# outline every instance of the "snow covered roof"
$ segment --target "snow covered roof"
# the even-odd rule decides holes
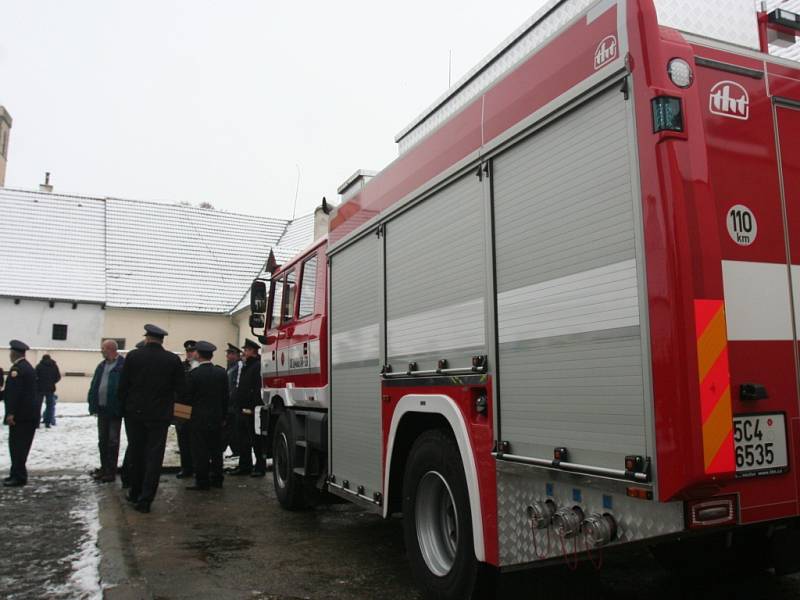
[[[56,299],[104,303],[108,306],[198,312],[226,313],[238,303],[254,278],[261,272],[271,249],[282,256],[292,256],[313,241],[313,214],[290,221],[180,205],[107,198],[91,198],[0,188],[0,266],[2,273],[0,296]],[[285,236],[291,246],[278,245]]]
[[[105,301],[105,203],[102,199],[28,192],[0,188],[0,295],[27,298],[77,300],[101,303]]]
[[[314,225],[315,217],[313,213],[298,218],[288,224],[285,232],[272,248],[273,255],[278,266],[285,264],[291,260],[313,243],[314,239]],[[231,309],[230,313],[234,314],[250,306],[249,286],[237,304]],[[257,275],[258,279],[269,280],[270,274],[266,269],[266,261]],[[250,278],[249,285],[256,276]]]

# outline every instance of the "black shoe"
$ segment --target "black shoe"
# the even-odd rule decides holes
[[[138,495],[135,495],[130,492],[126,494],[125,498],[127,502],[134,504],[138,503]]]
[[[213,482],[209,485],[214,488],[222,488],[223,486],[223,482],[221,481],[217,481],[219,482]]]
[[[138,512],[146,514],[150,512],[150,503],[145,501],[140,501],[135,504],[133,508]]]
[[[182,470],[176,474],[176,479],[181,479],[193,477],[193,473],[191,472],[184,471]]]
[[[3,482],[3,487],[21,487],[26,485],[26,482],[24,481],[12,478],[12,479]]]
[[[3,483],[11,481],[14,478],[10,476],[6,476],[8,477],[3,478],[3,480],[1,481],[5,482]]]
[[[243,469],[237,468],[229,472],[229,475],[234,476],[245,476],[250,475],[252,471],[249,469]]]
[[[205,491],[210,490],[211,485],[204,485],[196,484],[194,485],[185,487],[186,490],[195,491]]]
[[[257,478],[266,476],[266,472],[261,470],[254,470],[250,475],[250,477]]]

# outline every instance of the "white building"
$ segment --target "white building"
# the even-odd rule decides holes
[[[207,339],[220,349],[214,359],[222,365],[227,342],[241,343],[250,330],[246,326],[249,305],[245,302],[251,282],[261,273],[271,251],[280,263],[313,242],[315,225],[327,225],[321,211],[290,221],[180,205],[107,198],[94,198],[0,188],[0,349],[7,350],[9,339],[21,339],[32,347],[29,358],[33,365],[47,352],[58,362],[63,377],[57,391],[63,400],[84,400],[95,367],[101,359],[99,347],[103,339],[115,338],[123,349],[131,349],[142,337],[144,323],[154,323],[169,331],[165,347],[180,353],[185,339]],[[8,353],[0,350],[0,366],[8,368]]]

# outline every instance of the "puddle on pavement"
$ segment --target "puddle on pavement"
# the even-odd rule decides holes
[[[219,564],[238,557],[242,553],[250,549],[255,543],[249,539],[229,536],[205,536],[198,540],[191,542],[187,542],[183,544],[184,548],[198,554],[198,558],[209,565]]]

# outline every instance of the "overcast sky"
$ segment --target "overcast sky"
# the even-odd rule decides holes
[[[102,0],[5,0],[0,15],[0,101],[13,117],[6,187],[35,188],[49,170],[57,192],[191,203],[209,202],[219,209],[291,218],[299,167],[301,176],[297,216],[314,209],[323,195],[334,200],[338,185],[358,168],[381,169],[398,155],[393,137],[447,88],[449,51],[454,82],[536,11],[544,0],[508,0],[492,4],[475,0],[410,0],[389,3],[360,0],[293,2],[262,0],[140,0],[131,3]]]

